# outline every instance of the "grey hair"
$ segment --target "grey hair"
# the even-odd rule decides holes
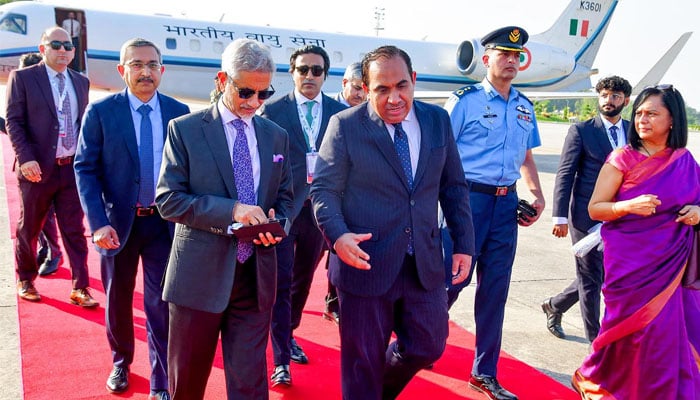
[[[360,62],[355,62],[353,63],[348,65],[345,70],[344,74],[343,79],[351,80],[356,79],[362,79],[362,63]]]
[[[126,60],[126,50],[131,47],[150,47],[154,48],[157,54],[158,58],[158,62],[162,64],[162,58],[160,50],[154,43],[145,39],[141,38],[134,38],[125,42],[122,46],[120,52],[120,64],[123,65]]]
[[[275,69],[275,65],[269,48],[263,44],[257,41],[249,39],[239,38],[230,43],[223,52],[222,57],[221,70],[225,72],[231,77],[237,77],[238,73],[243,71],[250,72],[259,72],[274,73]]]

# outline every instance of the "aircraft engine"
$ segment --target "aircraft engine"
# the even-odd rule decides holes
[[[513,83],[523,84],[563,78],[571,74],[576,66],[576,61],[573,55],[568,53],[564,49],[533,41],[529,41],[525,46],[525,51],[521,53],[519,73]],[[464,41],[457,47],[456,61],[458,70],[464,75],[476,81],[482,81],[486,75],[486,69],[482,61],[484,49],[477,38],[468,41]]]

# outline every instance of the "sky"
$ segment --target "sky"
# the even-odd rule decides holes
[[[270,0],[259,2],[241,2],[214,0],[150,0],[122,0],[111,2],[88,0],[64,0],[62,4],[131,12],[182,15],[192,18],[255,25],[269,25],[277,27],[376,36],[375,10],[384,9],[379,36],[415,40],[422,40],[455,43],[481,36],[499,27],[510,25],[520,25],[532,35],[547,30],[568,4],[569,0],[534,0],[522,1],[490,0],[479,1],[451,0],[414,1],[398,0],[353,0],[341,2]],[[594,63],[600,74],[592,76],[593,83],[605,76],[615,74],[626,78],[634,86],[683,32],[695,31],[662,81],[673,85],[682,93],[688,105],[700,111],[700,87],[697,71],[700,60],[700,3],[694,0],[620,0]]]

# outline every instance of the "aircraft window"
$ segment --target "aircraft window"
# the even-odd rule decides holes
[[[27,35],[26,26],[26,15],[17,14],[13,13],[9,13],[5,15],[0,14],[0,31],[7,31],[20,34]]]
[[[222,54],[224,49],[223,43],[219,41],[214,41],[212,47],[213,45],[213,50],[215,54]]]
[[[193,39],[191,40],[190,41],[190,50],[194,51],[198,51],[197,52],[201,50],[201,43],[199,40]]]
[[[177,48],[177,44],[176,39],[172,38],[166,38],[165,44],[167,49],[174,50]]]
[[[341,52],[335,51],[332,54],[332,63],[342,63],[343,61],[343,56]]]

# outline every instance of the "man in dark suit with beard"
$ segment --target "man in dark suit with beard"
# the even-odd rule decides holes
[[[586,121],[572,125],[565,140],[556,177],[553,198],[553,234],[557,237],[566,237],[570,228],[572,241],[574,244],[585,237],[591,228],[599,222],[589,218],[588,205],[599,173],[609,153],[615,148],[625,146],[628,121],[622,119],[620,114],[629,101],[632,89],[628,81],[618,76],[602,78],[597,85],[599,115]],[[561,325],[562,315],[579,300],[586,338],[591,342],[597,337],[600,326],[600,296],[603,279],[603,254],[595,248],[582,257],[576,257],[576,279],[560,293],[544,301],[541,306],[547,317],[547,328],[555,337],[564,338],[565,334]]]

